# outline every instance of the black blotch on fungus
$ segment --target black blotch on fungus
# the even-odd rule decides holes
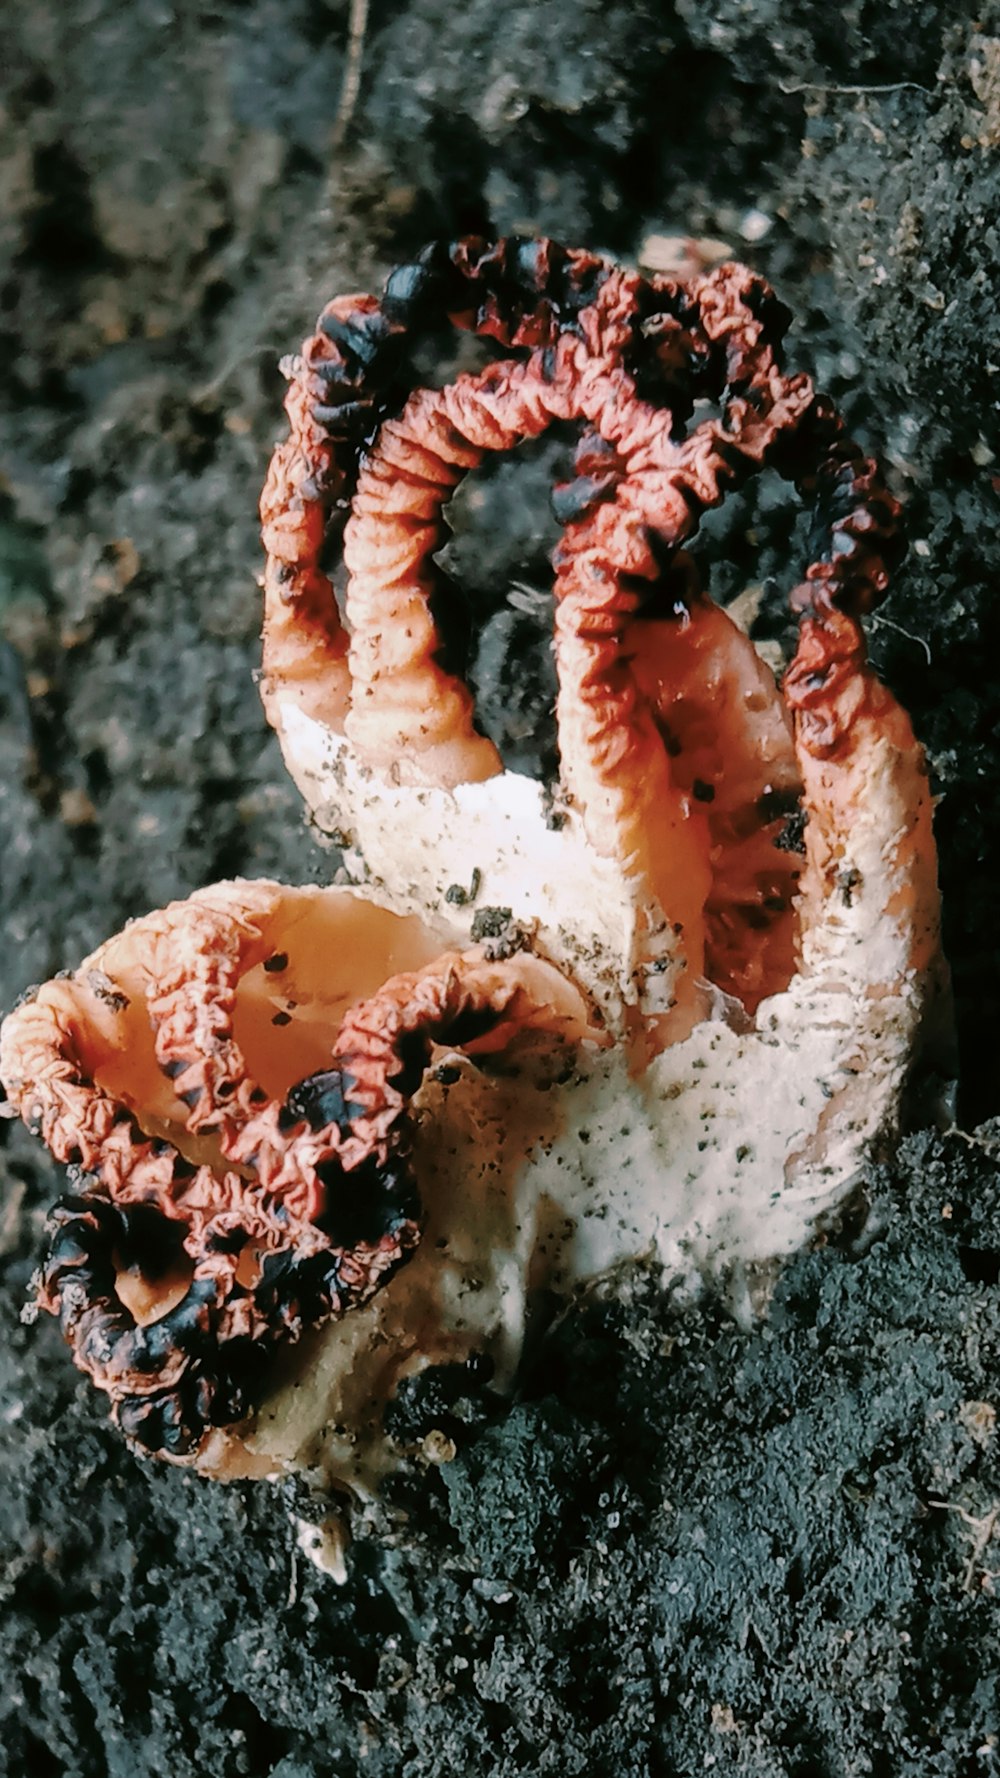
[[[290,1089],[281,1112],[279,1122],[285,1130],[304,1120],[315,1133],[334,1126],[347,1135],[354,1118],[363,1113],[364,1107],[350,1098],[351,1089],[356,1083],[353,1076],[336,1068],[316,1072]]]
[[[335,1244],[348,1250],[360,1244],[375,1245],[385,1236],[397,1233],[403,1224],[419,1217],[419,1201],[412,1175],[405,1163],[391,1158],[381,1166],[373,1156],[357,1167],[345,1171],[334,1161],[321,1164],[317,1170],[326,1188],[326,1206],[318,1224]]]
[[[320,1321],[337,1309],[346,1298],[340,1275],[340,1252],[321,1252],[301,1259],[289,1251],[267,1256],[263,1264],[261,1277],[254,1290],[254,1304],[276,1331],[287,1330],[295,1335]]]

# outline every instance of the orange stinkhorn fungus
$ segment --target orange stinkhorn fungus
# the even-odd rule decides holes
[[[778,362],[786,314],[761,277],[732,264],[680,281],[643,277],[548,241],[438,245],[391,274],[382,297],[338,297],[288,370],[290,435],[275,451],[261,504],[266,552],[263,699],[294,775],[321,824],[341,834],[365,884],[356,891],[225,883],[136,923],[10,1015],[0,1035],[0,1073],[14,1107],[83,1178],[53,1212],[39,1295],[136,1444],[231,1474],[228,1431],[245,1422],[250,1466],[318,1461],[343,1478],[378,1473],[377,1412],[406,1371],[484,1351],[512,1375],[531,1289],[572,1287],[647,1254],[675,1275],[787,1254],[843,1202],[898,1119],[904,1088],[933,1013],[947,1003],[927,770],[908,718],[868,665],[861,619],[884,593],[897,549],[898,506],[825,399]],[[562,536],[554,562],[560,780],[554,807],[543,786],[509,771],[476,724],[471,689],[444,667],[433,601],[446,502],[463,474],[558,421],[579,426],[573,478],[553,491]],[[800,637],[781,689],[737,624],[702,591],[685,544],[733,484],[771,466],[814,508],[813,561],[791,595]],[[446,318],[498,343],[502,357],[440,390],[414,389],[406,348]],[[309,1377],[265,1385],[294,1341]],[[347,578],[343,620],[326,569],[340,547]],[[426,1066],[436,1044],[459,1052],[440,1071]]]

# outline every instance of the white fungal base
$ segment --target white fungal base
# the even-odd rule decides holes
[[[617,1029],[627,1005],[649,1018],[669,1007],[671,982],[681,964],[674,935],[666,928],[655,963],[638,963],[637,925],[641,912],[631,880],[618,862],[599,856],[589,844],[576,811],[552,806],[541,784],[514,772],[449,790],[392,785],[358,763],[347,740],[304,714],[291,699],[277,700],[284,761],[320,829],[336,836],[343,847],[346,865],[371,899],[398,912],[448,920],[455,944],[469,945],[476,913],[487,907],[509,909],[513,920],[532,935],[534,949],[573,976]]]
[[[415,1162],[428,1225],[417,1254],[366,1307],[321,1330],[282,1358],[282,1372],[242,1442],[220,1436],[201,1466],[234,1475],[305,1467],[364,1493],[396,1459],[381,1430],[382,1410],[403,1377],[477,1352],[490,1355],[500,1387],[511,1379],[520,1355],[532,1294],[543,1287],[566,1295],[634,1260],[652,1260],[670,1280],[691,1284],[790,1255],[851,1195],[874,1151],[897,1129],[904,1089],[931,1009],[946,1002],[926,775],[920,750],[883,735],[846,765],[833,793],[827,766],[815,765],[807,802],[849,793],[851,807],[821,861],[812,855],[803,894],[802,971],[749,1020],[742,1007],[705,985],[703,1021],[638,1073],[625,1044],[580,1054],[570,1079],[549,1084],[479,1070],[468,1059],[441,1052],[415,1103],[421,1115]],[[536,947],[594,993],[614,1029],[633,990],[620,961],[630,950],[628,903],[617,871],[592,853],[573,815],[556,831],[547,825],[540,786],[512,774],[450,793],[379,786],[353,765],[344,743],[288,705],[282,713],[286,760],[321,825],[347,831],[354,858],[367,864],[365,895],[395,910],[447,918],[457,943],[467,941],[476,907],[502,905],[535,934]],[[452,883],[479,894],[463,906],[447,899]]]

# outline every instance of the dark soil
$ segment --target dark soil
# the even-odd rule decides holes
[[[340,144],[335,130],[348,31],[347,0],[42,0],[0,7],[4,46],[0,152],[0,330],[7,373],[0,425],[0,868],[4,917],[0,1002],[78,958],[126,919],[221,875],[326,876],[332,865],[308,832],[257,703],[256,498],[280,414],[279,354],[295,345],[332,291],[369,287],[428,235],[474,227],[539,231],[634,258],[651,233],[722,236],[773,279],[798,316],[790,350],[844,405],[907,499],[910,558],[871,634],[874,657],[912,712],[932,762],[962,1065],[961,1135],[912,1134],[872,1183],[865,1236],[822,1247],[788,1268],[768,1323],[744,1333],[712,1302],[680,1316],[650,1283],[630,1300],[583,1306],[538,1340],[512,1406],[433,1377],[397,1408],[401,1431],[446,1430],[456,1461],[406,1478],[357,1524],[342,1587],[297,1554],[290,1517],[327,1510],[292,1488],[223,1488],[131,1457],[69,1362],[53,1322],[19,1323],[55,1171],[18,1125],[0,1124],[1,1571],[0,1770],[45,1777],[326,1778],[331,1774],[753,1774],[755,1778],[963,1778],[1000,1769],[1000,1443],[995,1428],[1000,1352],[1000,1136],[997,1056],[1000,712],[1000,16],[994,0],[682,0],[660,7],[610,0],[372,0],[358,105]],[[484,476],[453,554],[488,634],[477,665],[482,701],[517,750],[544,752],[545,663],[521,660],[548,586],[542,460]],[[761,633],[781,633],[795,522],[786,490],[765,483],[713,524],[708,552],[720,594],[765,582]]]

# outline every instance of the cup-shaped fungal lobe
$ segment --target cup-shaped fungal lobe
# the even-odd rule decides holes
[[[448,951],[426,922],[393,914],[344,889],[289,889],[269,882],[219,885],[128,926],[71,975],[43,985],[3,1022],[0,1073],[11,1104],[76,1174],[76,1190],[53,1208],[39,1283],[40,1304],[58,1315],[77,1362],[110,1397],[121,1425],[138,1445],[163,1455],[203,1459],[225,1430],[253,1415],[274,1355],[311,1328],[358,1310],[417,1248],[424,1213],[413,1163],[414,1103],[436,1046],[496,1059],[542,1084],[564,1068],[574,1045],[597,1036],[582,994],[550,965],[529,955],[490,959],[482,950]]]

